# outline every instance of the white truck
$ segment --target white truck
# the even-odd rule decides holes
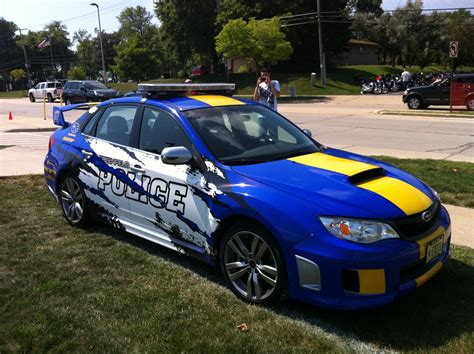
[[[55,99],[59,99],[63,91],[63,87],[61,82],[57,81],[55,82],[41,82],[37,84],[34,88],[32,88],[28,91],[28,95],[31,102],[35,102],[36,99],[41,99],[46,98],[50,102],[54,102]]]

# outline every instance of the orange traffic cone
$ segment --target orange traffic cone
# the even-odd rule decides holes
[[[11,111],[9,114],[9,120],[13,120],[13,116]]]

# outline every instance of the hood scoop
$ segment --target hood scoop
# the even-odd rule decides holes
[[[380,178],[385,176],[385,170],[382,168],[378,167],[374,167],[374,168],[363,171],[356,174],[352,175],[348,178],[349,182],[356,186],[372,180]]]

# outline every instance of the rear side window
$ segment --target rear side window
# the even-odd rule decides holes
[[[47,88],[54,88],[55,87],[54,83],[48,83],[47,86]]]
[[[137,106],[114,106],[112,107],[108,107],[104,113],[100,118],[97,125],[96,137],[105,140],[122,145],[129,146],[133,122],[135,118],[137,110]]]

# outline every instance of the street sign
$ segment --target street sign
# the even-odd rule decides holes
[[[452,58],[457,58],[458,56],[459,49],[458,42],[456,41],[451,41],[449,47],[449,57]]]

